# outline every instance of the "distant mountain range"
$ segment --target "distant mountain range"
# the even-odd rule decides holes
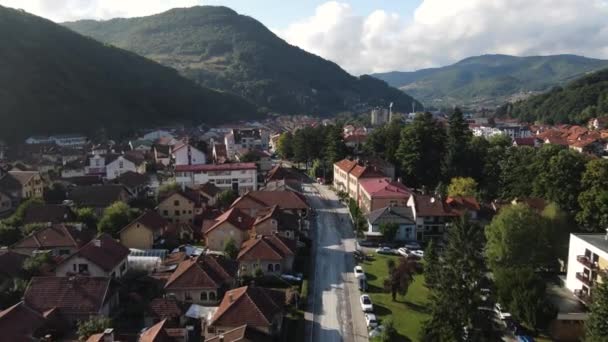
[[[424,69],[412,72],[396,72],[380,73],[371,75],[406,92],[422,102],[427,106],[442,107],[460,106],[472,108],[493,108],[506,102],[512,102],[550,89],[555,86],[561,85],[591,72],[608,67],[608,61],[571,55],[519,57],[504,55],[485,55],[468,58],[448,66],[438,68]]]
[[[0,127],[0,140],[11,140],[35,134],[68,133],[91,133],[103,127],[107,132],[118,134],[127,133],[133,129],[169,123],[207,123],[224,122],[228,120],[258,117],[257,107],[237,96],[204,88],[181,76],[174,70],[127,51],[105,45],[52,22],[21,11],[0,7]]]
[[[377,105],[387,105],[393,101],[395,110],[408,111],[412,106],[413,98],[375,78],[369,76],[353,77],[334,63],[287,43],[253,18],[241,15],[226,7],[201,6],[182,9],[175,9],[159,14],[147,17],[101,21],[86,20],[62,24],[70,29],[103,42],[128,50],[178,70],[181,74],[205,86],[238,94],[265,109],[285,113],[330,114],[342,111],[362,109]]]

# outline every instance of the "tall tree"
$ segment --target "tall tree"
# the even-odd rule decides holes
[[[587,163],[582,179],[582,191],[579,195],[578,202],[580,209],[576,216],[576,220],[580,224],[582,228],[588,231],[600,231],[608,225],[608,160],[604,159],[596,159]]]
[[[506,152],[511,144],[510,138],[504,135],[500,135],[489,138],[488,142],[489,146],[484,159],[482,169],[482,177],[480,181],[480,197],[485,200],[488,201],[496,199],[501,194],[500,182],[501,170],[500,163],[505,157]]]
[[[399,142],[403,126],[401,122],[394,120],[389,123],[375,130],[370,134],[368,136],[363,149],[365,153],[380,157],[398,166],[397,151],[399,144],[396,142]]]
[[[284,159],[289,159],[293,157],[293,135],[291,132],[282,133],[278,140],[276,150],[280,157]]]
[[[443,158],[442,169],[444,179],[448,180],[454,177],[459,177],[468,176],[470,168],[467,160],[469,144],[471,140],[472,134],[463,116],[462,112],[459,108],[455,108],[449,118],[447,133],[445,157]]]
[[[585,323],[585,341],[590,342],[601,342],[605,341],[608,334],[608,279],[603,278],[601,283],[597,284],[593,291],[593,302],[590,308],[591,312],[588,319]]]
[[[432,289],[436,287],[440,280],[441,274],[441,266],[438,252],[434,240],[431,240],[427,246],[425,250],[423,259],[424,267],[424,271],[425,283],[427,287]]]
[[[97,225],[97,228],[100,233],[107,233],[115,237],[120,229],[124,227],[135,217],[137,213],[129,207],[126,203],[118,201],[114,203],[105,209],[102,216]]]
[[[386,290],[390,290],[393,301],[396,301],[397,294],[400,294],[401,296],[405,296],[411,284],[414,280],[414,275],[416,271],[414,263],[405,258],[401,258],[399,265],[390,269],[391,272],[388,279],[386,279],[384,285]]]
[[[342,131],[340,127],[332,125],[330,125],[325,128],[325,152],[324,152],[326,164],[330,165],[342,159],[346,156],[346,146],[344,142]]]
[[[454,197],[459,196],[471,196],[475,197],[477,194],[477,188],[478,184],[473,178],[467,177],[455,177],[457,178],[452,178],[450,183],[448,187],[448,196]]]
[[[399,225],[397,223],[393,222],[386,222],[381,224],[380,223],[379,229],[381,233],[382,233],[385,240],[391,242],[394,240],[397,233],[399,229]]]
[[[504,199],[512,199],[516,197],[529,197],[532,193],[532,188],[530,185],[535,178],[537,174],[534,166],[537,158],[535,149],[527,146],[521,147],[511,147],[507,149],[503,159],[499,161],[500,169],[500,197]]]
[[[443,158],[445,134],[444,130],[429,112],[422,114],[418,114],[411,124],[406,126],[402,131],[398,149],[396,153],[404,180],[407,185],[418,188],[425,187],[428,189],[435,189],[441,178],[440,166]]]

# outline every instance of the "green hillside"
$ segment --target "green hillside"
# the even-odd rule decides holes
[[[498,111],[499,116],[509,116],[529,122],[537,121],[551,123],[584,123],[591,118],[608,115],[608,69],[604,69],[571,82],[564,87],[555,87],[551,91],[511,104],[503,105]]]
[[[568,55],[520,57],[501,55],[485,55],[465,59],[457,63],[445,67],[419,70],[414,72],[392,72],[372,75],[410,94],[427,105],[438,106],[491,107],[529,96],[533,94],[546,91],[557,85],[562,85],[589,72],[595,71],[608,66],[608,61]]]
[[[382,82],[368,76],[358,78],[350,75],[337,65],[285,42],[253,18],[241,15],[226,7],[201,6],[183,9],[173,9],[164,13],[146,17],[103,21],[81,21],[63,24],[73,30],[96,39],[134,52],[176,69],[184,75],[206,86],[236,93],[259,105],[278,112],[298,113],[329,114],[345,110],[360,109],[372,105],[395,103],[395,109],[408,110],[411,106],[412,98]]]
[[[85,134],[103,127],[112,133],[124,133],[134,128],[148,127],[158,124],[185,122],[215,122],[257,116],[256,107],[241,98],[204,88],[179,75],[176,71],[127,51],[105,45],[76,33],[52,22],[23,12],[0,6],[0,123],[0,139],[9,140],[35,134],[66,133],[80,132]]]

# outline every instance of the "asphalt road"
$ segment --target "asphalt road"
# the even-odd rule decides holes
[[[310,204],[316,211],[316,216],[310,221],[313,234],[313,250],[314,266],[312,275],[308,309],[305,318],[308,322],[306,332],[306,341],[336,342],[340,341],[357,342],[368,341],[367,332],[363,314],[359,305],[360,293],[353,274],[353,269],[355,265],[353,254],[356,242],[346,209],[339,201],[336,195],[325,186],[314,184],[305,184],[304,191]]]

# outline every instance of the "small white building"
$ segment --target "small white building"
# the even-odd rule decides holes
[[[143,174],[146,172],[145,162],[138,160],[127,155],[119,155],[114,159],[110,161],[106,160],[106,178],[110,180],[114,179],[125,173],[129,172],[133,172]]]
[[[206,164],[207,159],[205,153],[194,147],[189,144],[181,144],[174,147],[172,151],[172,155],[176,166],[181,165],[201,165]]]
[[[568,255],[566,287],[570,290],[584,303],[588,304],[595,285],[601,281],[599,275],[608,271],[608,232],[605,234],[570,234],[569,251]]]
[[[196,186],[204,184],[208,182],[223,190],[230,189],[242,193],[249,191],[254,191],[258,189],[257,178],[257,167],[255,163],[232,163],[228,164],[206,165],[176,165],[175,172],[176,182],[181,185]]]

